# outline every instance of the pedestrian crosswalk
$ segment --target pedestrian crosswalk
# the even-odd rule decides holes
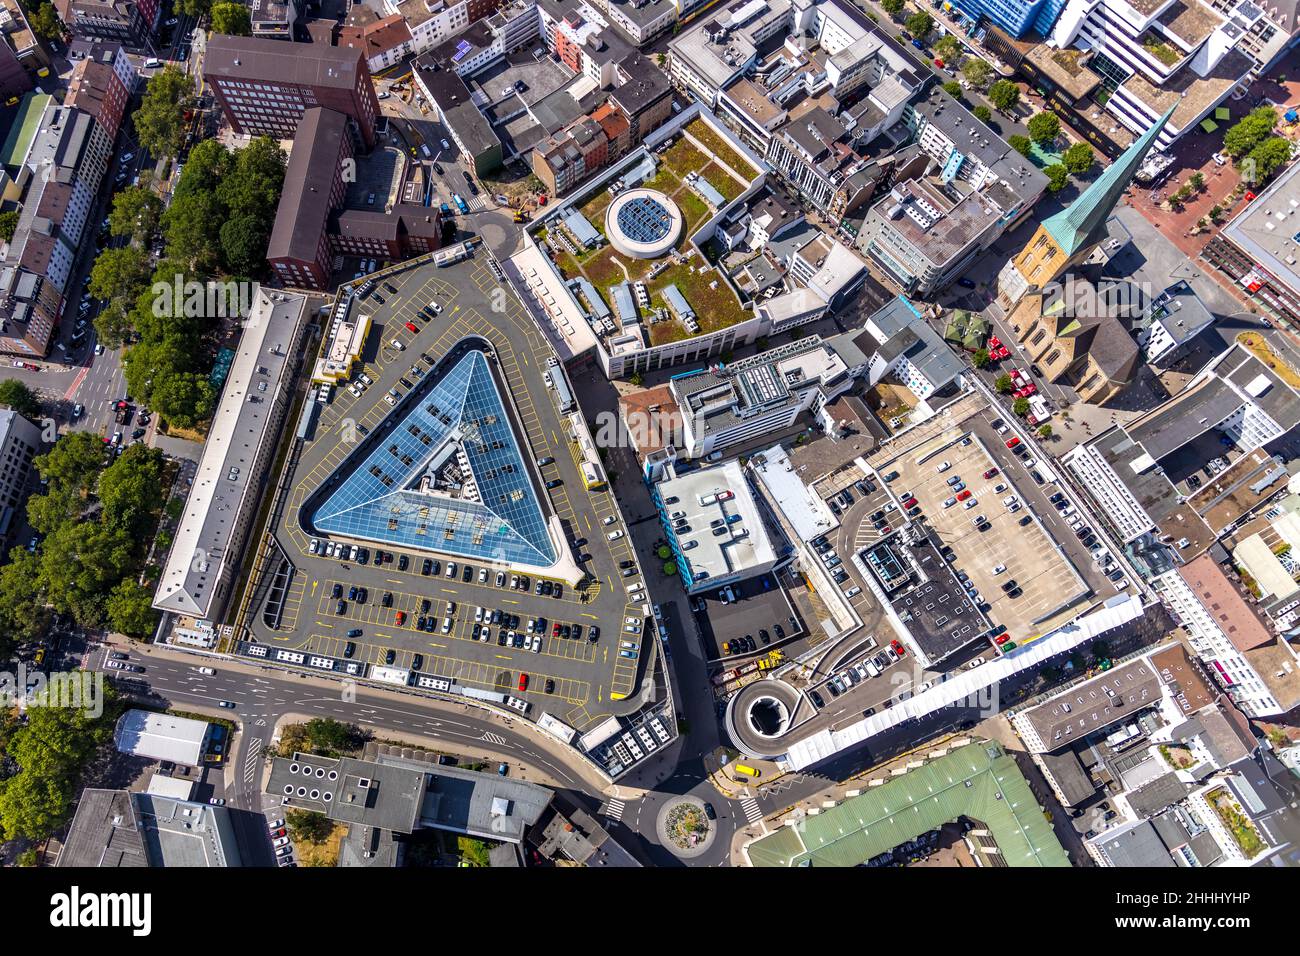
[[[244,761],[243,776],[245,784],[254,784],[256,778],[264,741],[260,738],[253,738],[248,741],[248,749]]]
[[[751,824],[755,823],[762,819],[764,815],[755,798],[747,798],[741,801],[741,807],[748,823]]]
[[[626,802],[618,799],[610,799],[604,810],[604,815],[613,821],[620,822],[626,806]]]
[[[487,742],[498,745],[504,745],[506,742],[505,738],[500,735],[490,731],[485,731],[483,734],[481,739]]]

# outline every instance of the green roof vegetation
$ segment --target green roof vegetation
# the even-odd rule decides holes
[[[720,135],[701,118],[697,118],[685,127],[685,131],[697,139],[719,160],[740,175],[752,179],[758,171]]]
[[[816,815],[811,815],[749,845],[748,854],[753,866],[858,866],[914,838],[963,817],[984,826],[1009,866],[1069,867],[1069,859],[1014,760],[997,743],[969,744]]]

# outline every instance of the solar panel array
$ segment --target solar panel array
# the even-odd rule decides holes
[[[485,356],[475,349],[462,359],[408,410],[402,411],[396,423],[313,514],[312,522],[319,531],[399,546],[430,549],[470,558],[549,567],[557,558],[518,444]],[[427,491],[431,461],[440,464],[455,456],[469,476],[458,497],[439,491]]]

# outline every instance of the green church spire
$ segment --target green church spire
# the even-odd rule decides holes
[[[1099,238],[1104,225],[1175,109],[1176,103],[1099,176],[1088,187],[1071,205],[1043,221],[1043,226],[1068,258]]]

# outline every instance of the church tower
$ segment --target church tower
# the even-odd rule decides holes
[[[998,295],[1007,305],[1014,304],[1031,288],[1041,288],[1064,274],[1086,258],[1106,235],[1105,224],[1176,107],[1171,107],[1156,123],[1139,138],[1080,194],[1071,205],[1043,221],[1028,242],[1003,268],[998,277]]]

